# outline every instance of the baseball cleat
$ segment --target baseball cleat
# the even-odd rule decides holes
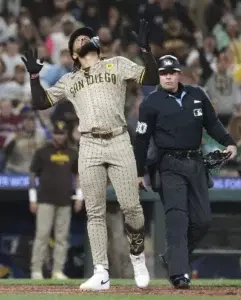
[[[130,254],[130,256],[134,271],[134,276],[136,284],[139,288],[146,288],[148,285],[150,281],[150,276],[145,263],[145,257],[144,253],[141,253],[141,254],[137,256]]]
[[[40,279],[44,279],[42,272],[32,272],[31,275],[31,279],[38,279],[36,280]]]
[[[102,265],[96,265],[94,269],[94,275],[85,282],[84,283],[80,285],[80,290],[106,290],[110,288],[110,284],[109,273]]]
[[[65,280],[69,278],[62,272],[54,272],[52,276],[52,280],[53,279]]]

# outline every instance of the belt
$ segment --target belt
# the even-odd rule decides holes
[[[81,136],[82,135],[86,137],[98,138],[103,139],[110,139],[121,134],[126,132],[127,130],[127,126],[122,126],[109,131],[96,131],[92,129],[92,131],[86,132],[81,132]]]
[[[202,151],[200,150],[167,150],[169,151],[165,151],[165,155],[168,156],[172,156],[179,159],[191,159],[195,158],[202,157]]]

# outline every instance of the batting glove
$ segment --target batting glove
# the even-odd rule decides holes
[[[37,56],[37,49],[31,50],[33,49],[30,49],[24,53],[24,56],[21,56],[21,58],[25,65],[27,70],[30,74],[30,75],[37,74],[40,72],[43,66],[43,59],[41,59],[39,60]]]
[[[146,51],[148,52],[150,51],[150,47],[148,39],[149,32],[148,23],[145,19],[142,19],[140,22],[139,32],[138,34],[134,31],[131,32],[133,37],[135,40],[137,44],[138,44],[142,51]]]

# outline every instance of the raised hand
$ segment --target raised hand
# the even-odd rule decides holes
[[[43,59],[38,60],[37,49],[31,50],[33,49],[30,49],[24,53],[24,56],[21,56],[21,58],[25,65],[27,70],[31,75],[34,74],[38,74],[41,70],[43,66]]]

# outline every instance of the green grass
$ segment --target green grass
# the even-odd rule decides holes
[[[237,296],[211,296],[199,295],[195,296],[183,295],[153,295],[149,294],[137,295],[125,294],[127,295],[107,294],[100,294],[96,293],[96,295],[91,294],[89,295],[84,294],[78,295],[68,295],[48,294],[44,294],[44,289],[41,294],[30,295],[24,294],[25,295],[13,294],[0,294],[0,300],[31,300],[35,298],[38,300],[87,300],[93,299],[98,300],[158,300],[156,299],[164,300],[228,300],[241,299],[241,297]],[[65,286],[69,286],[78,287],[83,280],[75,280],[71,279],[62,281],[58,280],[53,280],[49,279],[41,280],[17,279],[0,279],[0,287],[7,285],[15,286],[17,292],[17,285],[37,285],[42,286],[40,285],[59,286],[57,287]],[[241,280],[225,280],[220,279],[216,280],[192,280],[192,286],[197,288],[201,286],[204,287],[241,287]],[[112,286],[116,285],[129,286],[135,286],[134,280],[124,279],[115,279],[111,281]],[[151,286],[170,286],[167,280],[151,280]]]
[[[63,280],[55,280],[49,279],[41,280],[19,279],[0,279],[0,285],[48,285],[52,286],[54,285],[61,286],[61,285],[68,286],[77,286],[81,283],[84,282],[84,279],[70,279],[62,281]],[[193,280],[192,282],[192,286],[216,286],[237,287],[241,287],[241,280],[218,279],[217,280],[209,279],[203,279],[201,280]],[[111,281],[111,285],[124,285],[131,286],[135,285],[135,284],[134,280],[128,279],[112,279]],[[169,286],[169,284],[167,280],[153,279],[155,280],[151,280],[151,286]]]

